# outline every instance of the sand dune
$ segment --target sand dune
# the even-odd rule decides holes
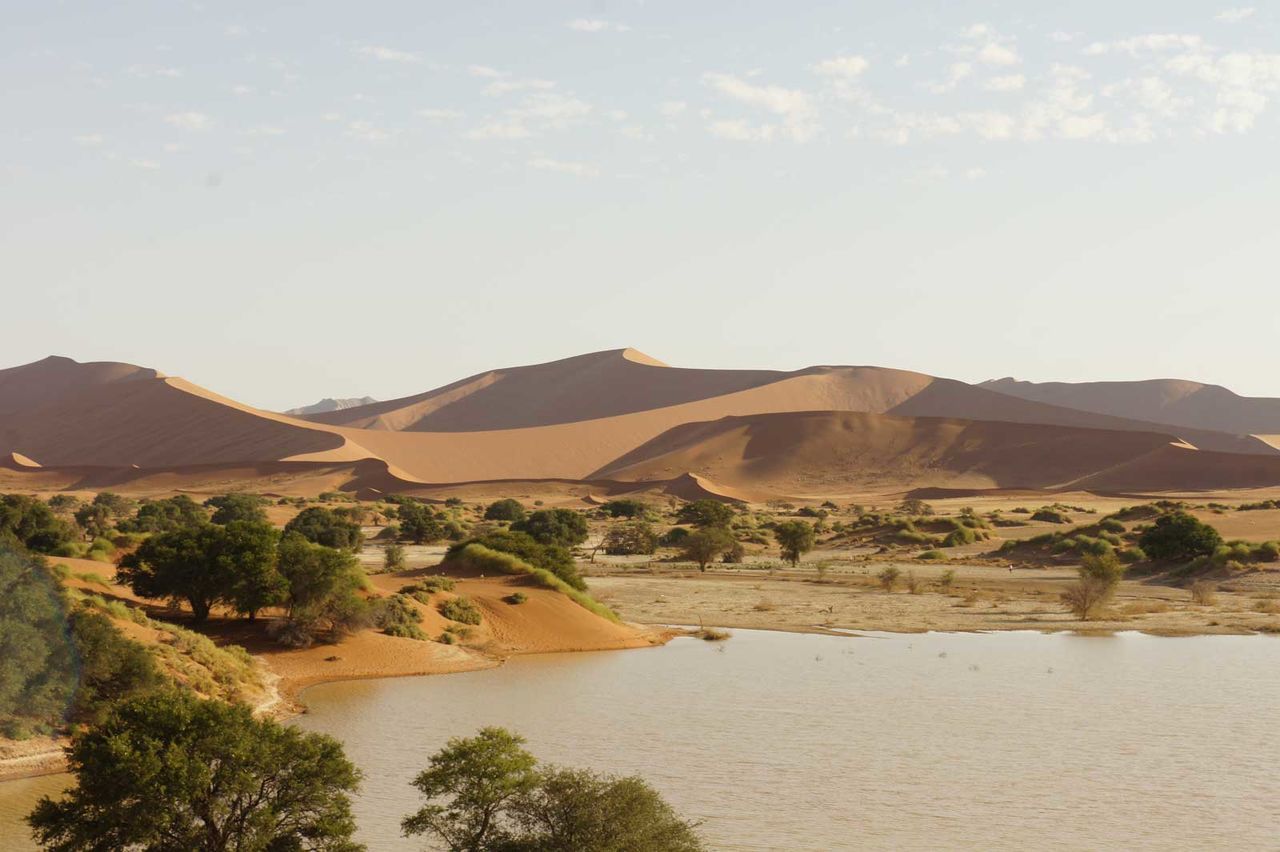
[[[687,471],[729,487],[764,488],[779,494],[802,495],[905,490],[925,485],[955,488],[1052,488],[1153,454],[1175,441],[1170,435],[1013,423],[836,412],[807,412],[734,417],[677,427],[593,474],[598,477],[627,480],[667,479]]]
[[[1159,380],[1070,383],[1035,383],[1005,378],[986,382],[980,386],[1011,396],[1087,411],[1193,429],[1209,430],[1246,435],[1280,433],[1280,399],[1243,397],[1223,387],[1182,380]]]
[[[747,499],[766,493],[803,493],[852,481],[898,487],[1037,487],[1088,476],[1179,439],[1199,449],[1280,457],[1280,440],[1156,424],[1054,405],[922,374],[876,367],[817,366],[793,372],[678,369],[632,350],[614,350],[533,366],[491,371],[418,396],[301,418],[253,409],[181,379],[125,364],[83,364],[57,357],[0,372],[0,481],[60,482],[64,488],[121,487],[202,491],[218,483],[245,482],[265,491],[320,486],[374,493],[415,492],[452,483],[603,480],[607,493],[618,493],[618,480],[643,479],[665,494]],[[754,461],[721,469],[693,448],[714,422],[788,413],[807,416],[754,420],[751,431],[767,430],[787,451],[772,462]],[[921,425],[928,419],[966,420],[992,457],[960,458],[939,428]],[[884,435],[902,433],[890,443],[857,444],[851,436]],[[1038,457],[1021,452],[1019,440],[1037,446]],[[813,412],[869,416],[817,419]],[[860,458],[857,471],[841,468],[847,458]],[[1013,427],[1049,426],[1048,432]],[[716,447],[731,439],[716,434]],[[1045,452],[1058,459],[1046,467]]]

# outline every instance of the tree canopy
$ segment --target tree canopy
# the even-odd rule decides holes
[[[75,530],[68,522],[58,517],[52,509],[42,501],[25,495],[13,494],[0,495],[0,543],[9,538],[29,550],[42,553],[52,553],[60,547],[73,541],[76,536]]]
[[[701,571],[705,571],[708,564],[732,548],[735,543],[735,539],[728,529],[720,526],[710,526],[696,530],[681,540],[680,547],[684,558],[697,563]]]
[[[168,532],[185,527],[201,525],[208,521],[208,512],[186,495],[178,495],[171,498],[144,502],[139,507],[134,517],[120,522],[116,527],[125,532],[144,532],[157,533]]]
[[[417,501],[400,503],[397,511],[400,529],[403,536],[414,543],[423,544],[438,541],[446,534],[443,526],[429,507]]]
[[[301,512],[284,526],[284,533],[297,533],[309,541],[331,548],[353,551],[360,549],[363,538],[360,525],[325,507],[309,507]]]
[[[571,548],[585,541],[588,534],[587,518],[581,513],[567,508],[536,510],[524,520],[512,525],[511,530],[526,533],[538,542],[545,545],[559,545],[567,548]]]
[[[223,525],[236,521],[267,522],[267,515],[265,509],[268,501],[257,495],[238,492],[209,498],[203,505],[214,510],[211,519],[212,523]]]
[[[1211,555],[1224,541],[1216,529],[1185,512],[1178,511],[1159,516],[1153,525],[1142,533],[1139,540],[1139,546],[1150,557],[1157,559],[1191,559],[1198,556]]]
[[[67,759],[77,782],[60,802],[44,797],[27,819],[40,843],[54,852],[125,849],[260,852],[303,850],[354,852],[362,847],[350,840],[355,828],[348,795],[356,789],[360,776],[336,740],[270,721],[255,719],[248,707],[201,700],[189,694],[169,690],[120,703],[98,726],[74,737]]]
[[[523,520],[527,515],[525,507],[518,501],[512,498],[505,498],[492,502],[486,509],[484,515],[485,520],[507,521],[516,522]]]
[[[699,527],[706,527],[727,526],[732,520],[735,513],[729,505],[710,498],[705,498],[688,503],[681,507],[677,514],[677,520],[681,523],[692,524]]]
[[[774,530],[774,535],[780,547],[782,557],[793,565],[797,565],[802,555],[813,549],[816,539],[815,529],[809,523],[797,520],[779,523]]]

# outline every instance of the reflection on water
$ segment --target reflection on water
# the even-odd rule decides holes
[[[422,849],[398,836],[398,821],[419,804],[409,781],[446,739],[495,723],[525,734],[534,753],[546,761],[646,776],[683,814],[702,820],[713,849],[739,850],[926,849],[1275,848],[1280,826],[1274,795],[1280,776],[1280,740],[1273,717],[1280,702],[1280,641],[1262,637],[1085,637],[1039,634],[812,636],[739,630],[727,644],[682,639],[660,649],[515,659],[500,669],[450,676],[325,684],[305,692],[312,713],[295,721],[300,727],[337,735],[366,776],[356,807],[362,838],[372,850]],[[14,797],[0,784],[0,808]]]

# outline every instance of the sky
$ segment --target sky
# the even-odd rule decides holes
[[[1183,0],[1078,0],[1069,4],[950,0],[485,2],[6,2],[0,50],[0,368],[58,355],[147,365],[259,407],[282,409],[329,396],[401,397],[490,369],[630,345],[675,366],[794,369],[814,364],[873,364],[974,381],[1007,376],[1044,382],[1176,377],[1224,384],[1246,395],[1280,396],[1272,349],[1280,324],[1280,7]]]

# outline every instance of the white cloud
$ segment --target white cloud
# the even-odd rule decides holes
[[[1280,53],[1253,53],[1235,52],[1213,57],[1203,52],[1189,52],[1166,61],[1166,69],[1177,76],[1193,78],[1211,87],[1214,97],[1214,108],[1204,120],[1204,127],[1216,133],[1243,133],[1252,129],[1257,119],[1265,110],[1272,95],[1280,91]]]
[[[781,132],[793,141],[804,142],[812,138],[819,128],[814,120],[814,107],[810,97],[806,92],[775,86],[757,86],[730,75],[718,73],[704,74],[704,81],[723,94],[739,102],[778,115],[783,121]]]
[[[1203,37],[1193,34],[1181,34],[1158,33],[1143,35],[1110,42],[1094,42],[1084,49],[1086,55],[1095,56],[1113,53],[1126,53],[1134,57],[1144,53],[1165,52],[1173,50],[1193,50],[1201,48],[1204,44]]]
[[[203,113],[195,111],[173,113],[165,116],[164,120],[174,126],[189,131],[199,131],[207,129],[212,123],[210,117]]]
[[[455,120],[465,117],[462,112],[450,109],[427,108],[418,111],[418,116],[434,121],[444,121]]]
[[[977,52],[977,59],[982,63],[995,66],[1007,66],[1019,64],[1022,60],[1016,50],[1010,47],[994,42],[988,42]]]
[[[754,126],[743,120],[723,120],[710,123],[707,129],[714,136],[718,138],[735,141],[771,141],[774,137],[775,127],[771,125]]]
[[[414,64],[422,62],[421,55],[385,46],[375,45],[366,45],[357,49],[358,53],[381,61]]]
[[[1075,34],[1065,31],[1059,30],[1051,33],[1049,37],[1051,41],[1061,44],[1070,43],[1076,38]]]
[[[232,87],[231,92],[238,96],[245,96],[253,93],[254,89],[250,86],[242,84],[239,84]]]
[[[136,158],[130,160],[130,165],[143,170],[156,170],[161,168],[160,163],[149,159]]]
[[[811,66],[811,70],[824,76],[850,79],[858,77],[870,66],[867,59],[858,55],[830,58]]]
[[[504,73],[488,66],[480,65],[470,65],[467,72],[472,76],[486,78],[498,78],[504,76]]]
[[[392,134],[388,131],[378,127],[370,122],[362,120],[357,120],[348,123],[346,132],[348,136],[372,143],[379,143],[391,138]]]
[[[504,140],[508,141],[524,139],[533,136],[532,132],[522,124],[513,121],[505,122],[500,122],[487,123],[471,130],[466,133],[466,138],[477,140]]]
[[[624,32],[631,28],[619,23],[598,19],[575,19],[566,23],[567,28],[580,32],[598,32],[607,31]]]
[[[86,147],[96,147],[102,145],[105,140],[101,134],[94,133],[90,134],[78,135],[73,137],[75,142],[79,145]]]
[[[537,90],[547,90],[555,87],[555,82],[539,79],[496,79],[484,88],[484,94],[495,97],[514,92]]]
[[[971,180],[977,180],[986,176],[987,172],[984,168],[978,167],[973,167],[966,170],[963,174],[966,179]]]
[[[132,65],[126,70],[130,75],[141,78],[163,77],[172,79],[181,78],[183,75],[183,70],[176,67],[161,67],[137,65]]]
[[[280,136],[286,133],[285,129],[272,125],[264,125],[255,127],[245,131],[245,135],[257,137],[266,136]]]
[[[554,127],[562,127],[589,114],[593,110],[590,105],[576,98],[552,92],[539,92],[526,97],[519,106],[508,111],[509,115],[519,119],[528,119],[545,123]]]
[[[990,91],[1001,92],[1011,92],[1023,90],[1026,82],[1026,78],[1020,74],[1011,75],[999,76],[991,78],[985,83],[984,88]]]
[[[1222,22],[1233,24],[1242,22],[1253,16],[1256,12],[1256,7],[1244,7],[1238,8],[1226,9],[1215,16],[1215,20]]]
[[[674,118],[684,113],[689,105],[684,101],[665,101],[659,105],[659,112],[664,116],[668,118]]]
[[[927,89],[936,94],[942,94],[953,90],[964,80],[971,76],[974,70],[972,64],[968,62],[957,62],[950,65],[948,69],[948,76],[944,81],[927,84]]]
[[[573,175],[578,177],[591,178],[598,177],[601,173],[599,167],[593,164],[574,161],[563,161],[546,158],[536,158],[528,161],[527,165],[532,168],[541,170]]]

